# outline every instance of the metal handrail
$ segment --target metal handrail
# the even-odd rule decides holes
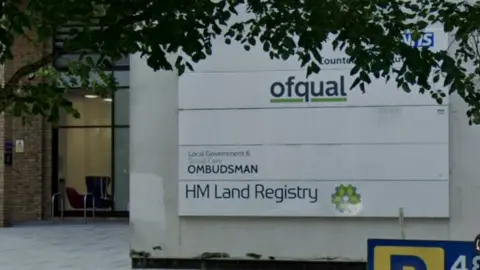
[[[51,204],[51,210],[52,220],[55,221],[55,216],[54,216],[56,201],[57,197],[60,197],[60,216],[62,223],[64,219],[64,197],[62,193],[59,192],[52,195]]]
[[[95,219],[95,198],[92,193],[86,193],[84,196],[84,220],[86,224],[87,222],[87,200],[90,195],[92,198],[92,217],[94,221]]]

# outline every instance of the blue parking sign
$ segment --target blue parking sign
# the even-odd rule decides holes
[[[480,257],[475,249],[474,241],[442,241],[420,240],[402,240],[380,239],[368,239],[368,270],[402,270],[406,269],[419,270],[480,270]]]

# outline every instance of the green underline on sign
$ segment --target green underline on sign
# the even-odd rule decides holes
[[[279,98],[275,99],[271,99],[270,102],[273,103],[300,103],[304,102],[304,99],[302,98]]]
[[[346,102],[347,100],[347,98],[313,98],[312,97],[311,102]]]

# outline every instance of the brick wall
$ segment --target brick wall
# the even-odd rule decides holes
[[[0,226],[8,226],[13,223],[41,219],[48,213],[50,208],[51,184],[51,128],[40,116],[30,118],[28,124],[24,124],[21,119],[1,114],[0,119],[0,152],[4,152],[4,141],[8,140],[15,144],[16,140],[24,140],[24,152],[20,153],[13,152],[13,162],[11,166],[0,163]],[[17,38],[13,50],[14,60],[6,62],[0,70],[0,82],[5,81],[19,68],[28,63],[36,60],[48,53],[51,48],[48,44],[33,44],[25,38]],[[31,83],[36,83],[34,79]]]

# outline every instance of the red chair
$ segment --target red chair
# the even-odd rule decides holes
[[[77,190],[71,187],[66,187],[65,189],[67,198],[71,207],[75,209],[84,209],[84,194],[80,194]],[[87,196],[86,208],[92,208],[93,202],[92,204],[93,198],[92,196]]]

